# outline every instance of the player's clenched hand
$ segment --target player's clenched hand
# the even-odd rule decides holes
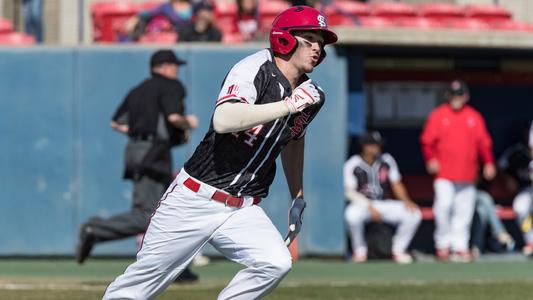
[[[413,212],[417,211],[419,209],[418,205],[411,200],[404,200],[403,202],[408,211]]]
[[[197,117],[194,115],[186,115],[185,117],[188,123],[189,127],[189,128],[193,129],[197,127],[199,122]]]
[[[291,114],[302,111],[309,106],[318,103],[320,100],[320,95],[316,86],[313,84],[311,78],[301,84],[296,88],[294,90],[291,96],[285,98],[284,102],[288,108]]]
[[[303,216],[303,212],[306,206],[306,203],[302,197],[298,197],[293,200],[292,205],[290,209],[289,216],[289,231],[285,240],[286,245],[289,246],[294,240],[301,229]]]
[[[485,164],[483,168],[483,175],[484,179],[489,180],[495,179],[494,178],[496,174],[496,168],[494,164],[490,163],[489,164]]]
[[[437,159],[432,159],[428,161],[426,165],[427,172],[432,175],[438,173],[440,169],[440,165]]]
[[[381,214],[379,212],[373,205],[369,204],[368,207],[372,220],[377,222],[381,222],[382,220]]]

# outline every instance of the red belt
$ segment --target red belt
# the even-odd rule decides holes
[[[244,197],[235,197],[225,193],[217,190],[210,198],[214,200],[223,203],[227,206],[239,208],[244,204]],[[199,191],[201,184],[197,182],[191,178],[187,178],[183,184],[192,191],[196,193]],[[258,204],[262,199],[258,197],[253,197],[253,205]]]

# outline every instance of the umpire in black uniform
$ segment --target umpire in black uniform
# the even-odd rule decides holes
[[[96,243],[120,239],[143,233],[147,228],[151,214],[172,179],[171,147],[182,144],[188,141],[190,129],[195,128],[199,122],[194,115],[186,115],[183,100],[186,94],[184,86],[177,78],[178,66],[186,63],[181,60],[170,50],[159,50],[152,55],[150,60],[151,76],[130,91],[120,105],[112,118],[111,127],[115,130],[128,135],[129,141],[125,150],[125,167],[124,178],[134,182],[132,210],[106,219],[93,217],[81,226],[79,240],[76,250],[76,259],[79,264],[83,263]]]

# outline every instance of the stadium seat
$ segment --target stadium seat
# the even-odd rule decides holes
[[[125,1],[115,1],[111,2],[102,2],[94,3],[91,7],[91,11],[93,18],[93,22],[95,37],[95,41],[112,42],[118,40],[118,35],[123,32],[126,21],[140,11],[140,6],[136,4]]]
[[[370,14],[370,10],[367,4],[362,3],[358,2],[346,1],[337,1],[332,2],[331,4],[325,7],[324,11],[327,18],[330,26],[345,25],[350,25],[357,24],[358,17],[364,16],[368,16]]]
[[[418,17],[416,18],[403,18],[396,21],[395,24],[396,25],[400,27],[410,28],[425,29],[430,29],[441,28],[446,27],[443,23],[438,20],[430,18]]]
[[[10,20],[6,19],[0,18],[0,34],[9,33],[13,31],[13,26]]]
[[[161,5],[166,3],[168,1],[155,0],[157,1],[147,1],[140,3],[139,8],[140,11],[150,10],[155,8]]]
[[[507,20],[502,22],[497,22],[489,24],[492,29],[502,30],[517,31],[533,31],[533,24],[524,22],[520,22],[511,20]]]
[[[34,37],[24,33],[16,32],[12,32],[10,33],[0,34],[0,45],[22,46],[32,45],[35,44],[35,39]]]
[[[398,2],[380,2],[370,5],[370,9],[371,15],[385,18],[389,19],[393,21],[403,18],[410,17],[416,17],[417,12],[414,6],[406,3]]]
[[[178,35],[174,32],[160,32],[158,33],[146,34],[140,37],[138,43],[143,44],[173,44],[177,43],[177,41]]]
[[[222,43],[227,44],[238,44],[243,42],[243,37],[238,33],[226,33],[228,34],[224,34],[222,38]]]
[[[220,29],[224,36],[230,34],[232,34],[235,30],[235,20],[237,17],[237,6],[235,2],[217,2],[215,8],[215,20],[218,28]]]
[[[456,20],[449,20],[448,24],[450,28],[460,29],[471,30],[489,30],[490,28],[488,24],[480,20],[474,19],[458,19]]]
[[[363,16],[359,18],[360,25],[363,27],[372,28],[386,28],[395,27],[394,23],[390,20],[385,18],[372,16]]]
[[[99,3],[95,3],[91,5],[90,11],[91,11],[92,22],[93,40],[96,41],[100,41],[101,39],[103,23],[103,16],[107,2],[101,2]]]
[[[428,206],[432,204],[434,196],[433,187],[433,180],[432,176],[424,175],[412,175],[406,174],[402,176],[402,181],[406,188],[413,201],[419,205],[424,206]]]
[[[289,3],[287,1],[279,0],[261,0],[258,7],[259,13],[259,27],[261,31],[268,31],[271,26],[273,21],[278,14],[290,7]]]
[[[441,22],[445,22],[449,20],[460,19],[465,17],[465,11],[463,7],[456,5],[444,3],[430,3],[426,4],[421,4],[418,8],[418,15],[421,17],[429,18],[437,20]]]
[[[232,16],[237,14],[237,7],[236,2],[224,2],[220,1],[215,3],[215,12],[217,16],[222,15],[230,15]]]
[[[470,5],[466,7],[466,17],[476,19],[488,23],[502,22],[503,21],[509,20],[512,18],[512,14],[508,10],[501,6],[495,5]]]

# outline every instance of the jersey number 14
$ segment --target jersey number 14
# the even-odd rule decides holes
[[[260,133],[264,126],[262,124],[247,130],[243,132],[245,136],[246,134],[247,138],[245,138],[244,143],[250,146],[251,147],[253,147],[255,142],[258,138],[258,134]],[[232,133],[234,136],[238,138],[240,134],[241,133]]]

